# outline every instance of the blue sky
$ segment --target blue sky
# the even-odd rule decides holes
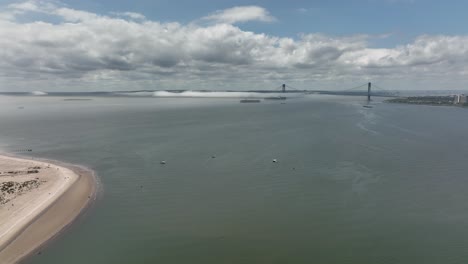
[[[276,83],[287,82],[306,88],[331,88],[368,80],[377,80],[388,87],[403,89],[446,89],[463,88],[468,76],[468,54],[467,1],[402,0],[308,1],[263,1],[225,0],[217,1],[161,0],[157,1],[141,0],[128,1],[104,0],[89,1],[77,0],[39,0],[17,1],[8,0],[0,2],[0,45],[4,51],[1,64],[0,83],[6,90],[27,89],[33,84],[43,89],[58,90],[66,86],[72,89],[120,89],[124,86],[136,90],[150,86],[160,89],[193,87],[203,89],[238,89],[267,87]],[[76,39],[72,44],[66,40],[71,38]]]

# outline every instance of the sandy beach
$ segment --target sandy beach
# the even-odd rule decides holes
[[[62,230],[73,222],[95,197],[97,187],[94,176],[91,171],[77,166],[59,164],[56,162],[50,163],[46,161],[40,161],[0,155],[0,263],[15,263],[35,252],[45,243],[56,236]]]

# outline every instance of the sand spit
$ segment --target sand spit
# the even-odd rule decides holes
[[[96,181],[92,172],[84,168],[71,165],[63,165],[57,162],[40,161],[36,160],[0,155],[0,263],[16,263],[33,253],[49,240],[55,237],[62,230],[73,222],[80,214],[95,198],[97,189]]]

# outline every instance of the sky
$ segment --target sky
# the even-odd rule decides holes
[[[468,1],[410,0],[318,0],[314,1],[296,0],[282,1],[208,0],[135,0],[131,1],[113,0],[34,0],[24,1],[0,0],[0,91],[93,91],[186,89],[237,90],[274,89],[284,83],[298,89],[324,90],[342,90],[371,81],[379,86],[389,90],[444,90],[466,89],[468,78],[468,18],[465,13],[468,8]]]

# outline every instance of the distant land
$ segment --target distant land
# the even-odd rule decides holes
[[[244,93],[275,94],[282,93],[281,90],[197,90],[189,90],[173,89],[166,90],[146,89],[144,90],[116,91],[50,91],[45,92],[41,91],[29,92],[25,91],[15,92],[0,91],[0,95],[11,96],[48,96],[71,97],[65,100],[76,100],[72,97],[130,97],[136,96],[143,97],[158,97],[153,93],[164,92],[178,94],[186,92],[211,93]],[[453,103],[453,95],[458,94],[468,94],[468,90],[384,90],[386,91],[373,90],[370,94],[374,97],[393,97],[397,98],[393,102],[408,103],[409,99],[414,100],[419,97],[427,97],[427,99],[432,100],[431,97],[437,98],[441,98],[441,101],[446,101],[451,98]],[[359,91],[322,90],[302,89],[296,89],[294,90],[286,90],[284,94],[313,94],[334,95],[357,96],[367,96],[367,90]],[[424,101],[420,98],[419,102]],[[439,100],[433,99],[438,102]],[[448,99],[443,99],[445,97]]]
[[[18,92],[12,92],[0,91],[0,95],[19,96],[29,96],[33,95],[37,96],[41,96],[45,95],[50,96],[103,96],[116,96],[125,97],[133,94],[161,92],[162,91],[173,93],[182,93],[190,91],[193,92],[207,93],[216,92],[230,92],[234,93],[236,92],[259,93],[283,93],[279,90],[136,90],[132,91],[60,91],[42,92],[38,95],[37,92],[28,92],[24,91]],[[396,97],[402,95],[419,95],[446,94],[453,94],[458,92],[448,91],[398,91],[372,91],[372,96]],[[367,95],[367,91],[351,91],[317,90],[303,89],[305,90],[286,90],[285,93],[290,94],[296,94],[298,93],[309,94],[344,95],[355,96],[363,96]]]
[[[455,96],[414,96],[410,97],[402,97],[394,98],[386,100],[386,102],[393,103],[413,104],[422,105],[428,105],[445,106],[449,106],[468,107],[468,103],[459,104],[455,104],[454,99],[455,101]]]

